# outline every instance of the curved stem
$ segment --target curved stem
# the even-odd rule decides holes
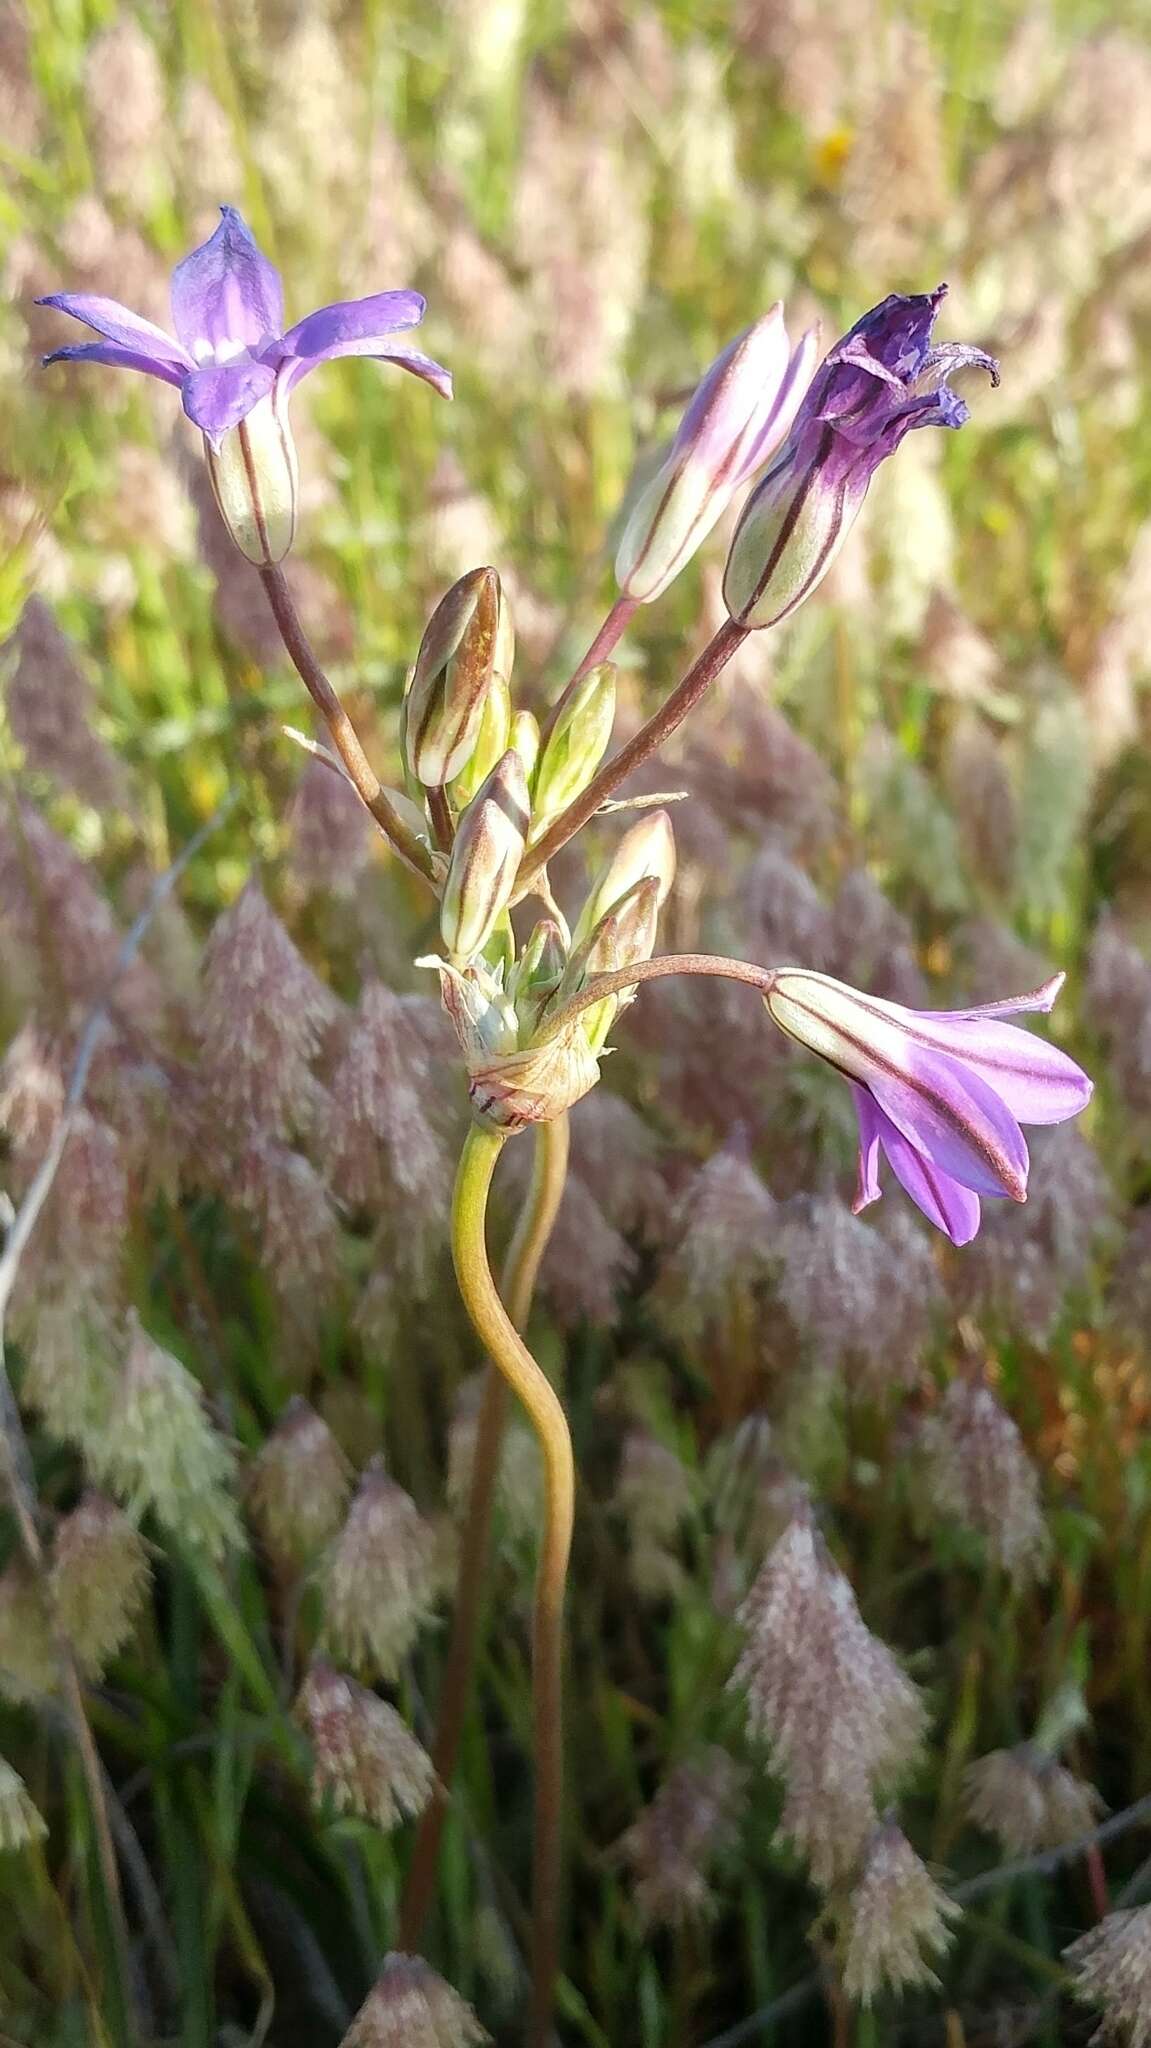
[[[430,850],[413,832],[395,808],[368,761],[360,741],[336,691],[311,647],[280,566],[267,564],[258,570],[286,650],[325,721],[334,745],[354,787],[376,823],[408,865],[435,886],[436,874]]]
[[[580,662],[549,712],[541,730],[541,746],[546,743],[560,716],[582,679],[597,665],[607,660],[622,637],[638,607],[639,601],[626,595],[617,598]]]
[[[526,854],[517,879],[517,898],[528,892],[535,876],[567,841],[582,828],[622,781],[660,748],[696,705],[748,635],[749,628],[727,618],[676,688],[652,716],[604,766]]]
[[[485,1229],[488,1193],[505,1135],[475,1126],[469,1132],[460,1162],[453,1206],[453,1254],[461,1293],[473,1323],[492,1360],[529,1413],[544,1459],[545,1519],[535,1591],[532,1649],[535,1767],[535,1824],[533,1866],[532,1990],[527,2035],[528,2048],[547,2048],[558,1960],[563,1776],[562,1721],[563,1604],[573,1518],[574,1470],[569,1431],[559,1397],[513,1327],[496,1289],[487,1259]]]
[[[776,980],[774,971],[739,959],[701,954],[672,954],[634,962],[627,966],[593,976],[587,985],[546,1018],[546,1025],[539,1036],[549,1039],[557,1035],[583,1010],[614,994],[626,991],[645,981],[675,976],[702,976],[731,979],[752,987],[763,997],[767,996]]]
[[[438,1787],[419,1824],[401,1906],[399,1946],[405,1952],[417,1951],[431,1901],[447,1806],[470,1700],[490,1543],[491,1524],[508,1398],[507,1382],[491,1362],[486,1369],[477,1426],[468,1501],[462,1534],[456,1596],[431,1756]],[[506,1259],[501,1292],[512,1324],[522,1330],[529,1313],[540,1263],[552,1230],[565,1185],[569,1142],[568,1118],[564,1116],[536,1128],[532,1175]]]

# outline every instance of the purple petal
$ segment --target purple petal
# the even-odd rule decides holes
[[[975,1193],[1025,1199],[1029,1160],[1025,1141],[1015,1117],[992,1087],[951,1054],[909,1042],[907,1071],[899,1073],[876,1061],[870,1067],[866,1083],[886,1117],[922,1157]]]
[[[891,1018],[914,1043],[953,1056],[986,1081],[1020,1124],[1054,1125],[1081,1113],[1094,1089],[1087,1075],[1069,1056],[1049,1042],[1001,1019],[1023,1011],[1050,1010],[1065,978],[1060,974],[1029,994],[960,1011],[916,1011],[872,997],[859,997],[859,1003]]]
[[[336,352],[348,353],[347,343],[369,343],[368,349],[352,351],[372,353],[379,347],[383,337],[419,324],[426,309],[426,301],[418,292],[399,289],[353,301],[338,302],[315,311],[297,323],[284,337],[285,351],[292,356],[320,358]]]
[[[224,433],[238,424],[273,389],[276,371],[268,364],[245,361],[196,370],[184,380],[183,400],[185,412],[215,446]]]
[[[452,398],[452,377],[448,371],[431,359],[401,342],[394,341],[387,335],[378,335],[358,341],[352,340],[330,346],[321,354],[306,357],[294,356],[285,363],[282,373],[291,388],[325,361],[348,356],[363,356],[392,361],[428,382],[443,398]]]
[[[989,1003],[956,1010],[916,1012],[916,1015],[950,1021],[960,1021],[987,1017],[999,1018],[1021,1013],[1050,1013],[1065,982],[1066,974],[1060,971],[1033,991],[1014,997],[1005,998]]]
[[[92,343],[67,346],[52,352],[43,358],[43,364],[47,366],[58,361],[86,361],[133,370],[159,378],[177,387],[182,386],[187,375],[186,370],[170,361],[109,343]]]
[[[1007,1022],[974,1018],[953,1022],[920,1019],[916,1039],[954,1057],[981,1077],[994,1091],[1018,1122],[1033,1125],[1056,1125],[1080,1113],[1093,1093],[1090,1079],[1069,1056],[1050,1043]]]
[[[282,332],[283,316],[282,286],[277,271],[262,254],[241,215],[231,206],[221,207],[222,220],[209,240],[189,254],[175,269],[171,283],[173,318],[179,339],[198,361],[222,350],[233,354],[244,348],[254,349]]]
[[[878,1161],[883,1119],[869,1091],[858,1083],[849,1082],[855,1104],[859,1126],[860,1148],[858,1166],[857,1192],[852,1205],[852,1213],[857,1214],[880,1198],[881,1192],[878,1175]]]
[[[58,310],[82,322],[114,344],[139,357],[187,368],[191,367],[191,361],[184,349],[158,326],[115,301],[102,295],[58,293],[39,298],[35,303]],[[57,351],[56,358],[62,357],[65,351]]]
[[[979,1195],[949,1175],[915,1149],[877,1106],[873,1106],[876,1138],[881,1144],[893,1171],[907,1193],[931,1223],[944,1232],[957,1245],[967,1244],[977,1233],[981,1218]]]

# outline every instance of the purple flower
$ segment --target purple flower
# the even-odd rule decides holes
[[[891,295],[865,315],[828,354],[812,379],[786,443],[748,500],[735,533],[725,574],[724,596],[731,617],[752,628],[770,626],[796,608],[826,574],[861,507],[874,472],[912,429],[931,425],[958,428],[970,417],[968,407],[946,381],[955,370],[972,365],[985,369],[998,384],[996,361],[979,348],[961,344],[931,345],[932,328],[947,287],[941,284],[931,295]]]
[[[1020,1124],[1055,1125],[1079,1113],[1091,1097],[1092,1082],[1064,1052],[1003,1019],[1023,1011],[1050,1011],[1064,979],[1061,973],[1030,994],[966,1010],[923,1013],[867,995],[820,973],[790,967],[776,972],[765,1000],[770,1016],[791,1037],[835,1066],[851,1083],[861,1132],[856,1213],[879,1197],[878,1161],[881,1149],[899,1181],[927,1218],[959,1245],[970,1241],[979,1229],[981,1195],[1026,1200],[1029,1159]]]
[[[223,205],[221,222],[211,237],[176,266],[170,285],[175,338],[115,301],[96,294],[54,294],[37,301],[77,318],[104,339],[59,349],[44,360],[85,360],[136,370],[168,382],[180,390],[186,414],[214,446],[274,392],[281,402],[302,378],[324,361],[355,354],[392,360],[429,382],[444,397],[451,397],[450,373],[398,337],[421,322],[426,301],[414,290],[393,291],[319,308],[284,332],[282,284],[278,273],[261,253],[238,210]]]

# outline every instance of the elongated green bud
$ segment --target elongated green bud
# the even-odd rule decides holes
[[[586,941],[573,952],[559,998],[585,985],[596,976],[650,958],[655,945],[661,899],[659,880],[652,875],[637,880],[601,917]],[[630,999],[616,994],[589,1008],[580,1017],[587,1043],[596,1053],[602,1048],[617,1012]]]
[[[298,465],[285,404],[275,391],[259,401],[238,425],[221,434],[217,446],[204,436],[205,460],[219,511],[232,539],[248,560],[263,568],[280,562],[291,548],[296,526],[298,495]]]
[[[580,794],[596,771],[610,740],[616,706],[616,672],[614,664],[606,662],[588,672],[561,713],[544,746],[536,774],[533,805],[533,833],[535,837]]]
[[[530,819],[529,793],[522,761],[513,749],[506,751],[459,820],[441,903],[440,920],[442,940],[452,961],[467,961],[480,952],[510,900],[526,841]]]
[[[404,739],[407,764],[415,778],[427,787],[438,787],[456,778],[467,766],[476,743],[495,666],[500,630],[500,583],[495,570],[487,567],[470,572],[451,588],[433,612],[421,642],[405,706]]]
[[[626,833],[585,903],[573,935],[573,950],[589,937],[602,917],[639,881],[651,877],[658,883],[657,908],[663,908],[674,878],[676,861],[674,838],[668,812],[658,809],[647,813]]]
[[[535,925],[508,981],[508,995],[515,1005],[522,1022],[533,1028],[543,1004],[558,990],[567,962],[567,953],[559,926],[553,918],[543,918]]]
[[[485,696],[470,758],[450,787],[454,804],[462,809],[469,803],[511,743],[512,707],[510,690],[507,679],[494,670]]]
[[[515,714],[512,723],[509,744],[516,750],[524,764],[526,774],[531,780],[538,760],[540,744],[540,731],[538,721],[530,711],[523,710]]]

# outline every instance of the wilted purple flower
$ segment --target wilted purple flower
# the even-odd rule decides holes
[[[861,507],[874,472],[911,429],[931,425],[960,428],[970,415],[967,405],[947,384],[949,374],[968,365],[982,367],[998,384],[998,366],[983,350],[964,344],[931,345],[931,331],[947,286],[926,295],[892,294],[865,315],[827,355],[808,389],[787,442],[747,502],[733,540],[724,581],[724,598],[732,618],[753,629],[771,625],[798,607],[828,571]]]
[[[287,402],[295,385],[322,362],[354,354],[395,361],[451,397],[450,373],[399,337],[420,322],[426,306],[421,294],[405,289],[322,307],[284,331],[282,284],[278,273],[260,251],[238,210],[225,204],[215,233],[177,265],[170,284],[175,337],[113,300],[93,293],[57,293],[38,301],[70,315],[99,333],[101,341],[58,348],[44,361],[83,360],[132,369],[167,382],[180,390],[186,415],[204,434],[210,472],[223,516],[242,551],[258,562],[277,561],[289,549],[294,531],[296,496],[295,455],[287,425]],[[240,462],[229,461],[224,437],[247,422]]]
[[[661,594],[694,554],[740,486],[770,459],[788,432],[811,378],[819,330],[810,328],[792,349],[784,322],[782,304],[778,304],[729,344],[710,366],[694,391],[664,462],[630,509],[617,552],[616,575],[621,592],[639,602],[650,602]]]
[[[980,1228],[980,1195],[1026,1200],[1029,1159],[1020,1124],[1057,1124],[1077,1114],[1091,1097],[1092,1083],[1066,1053],[1002,1020],[1022,1011],[1050,1011],[1065,978],[1059,973],[1033,993],[961,1011],[918,1011],[862,993],[823,974],[790,968],[777,971],[764,1001],[773,1020],[792,1037],[835,1067],[851,1082],[860,1128],[859,1184],[854,1206],[856,1213],[879,1197],[878,1162],[881,1148],[899,1180],[922,1212],[957,1244],[968,1243]]]

